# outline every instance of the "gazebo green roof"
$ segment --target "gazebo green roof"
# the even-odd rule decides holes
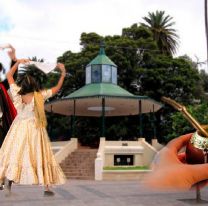
[[[105,116],[118,116],[139,115],[139,101],[141,104],[141,113],[148,113],[152,111],[158,111],[163,105],[150,98],[146,96],[140,96],[134,95],[119,86],[114,84],[104,83],[94,83],[90,84],[84,86],[72,93],[59,100],[55,100],[46,104],[45,107],[46,111],[57,113],[65,115],[88,116],[94,116],[100,117],[102,114],[102,100],[105,99]]]
[[[113,84],[105,83],[95,83],[93,84],[89,84],[82,87],[81,88],[65,97],[64,98],[64,99],[73,98],[78,98],[91,97],[95,97],[95,96],[99,97],[103,97],[107,96],[112,97],[120,97],[124,98],[127,97],[131,98],[135,97],[134,95],[117,85]]]
[[[115,63],[108,57],[105,55],[105,51],[103,47],[101,47],[99,53],[87,66],[94,65],[103,65],[101,64],[107,65],[111,65],[117,67]]]

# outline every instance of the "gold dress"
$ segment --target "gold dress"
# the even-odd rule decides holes
[[[0,181],[2,182],[6,176],[6,178],[20,184],[37,184],[41,185],[64,184],[65,182],[65,177],[60,167],[56,161],[52,151],[49,138],[47,132],[45,128],[37,128],[35,123],[34,104],[34,96],[31,102],[26,104],[22,102],[22,99],[18,92],[21,89],[15,84],[11,84],[10,89],[14,105],[17,110],[17,115],[12,124],[6,136],[2,146],[0,150]],[[44,99],[45,100],[53,95],[51,89],[41,91]]]

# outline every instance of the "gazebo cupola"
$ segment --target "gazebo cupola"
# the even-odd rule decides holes
[[[117,67],[114,63],[114,62],[109,59],[105,54],[104,46],[102,45],[100,48],[99,54],[87,65],[86,70],[86,84],[99,83],[108,83],[117,84]]]

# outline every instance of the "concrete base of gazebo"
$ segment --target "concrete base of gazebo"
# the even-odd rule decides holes
[[[149,169],[145,169],[131,170],[131,168],[137,168],[137,167],[146,168],[150,168],[151,163],[158,150],[162,148],[162,145],[159,144],[155,138],[153,141],[153,146],[146,142],[144,138],[139,138],[138,141],[106,141],[104,137],[100,138],[100,144],[99,148],[95,162],[95,180],[137,180],[142,178],[146,174],[151,171]],[[116,162],[116,158],[123,157],[125,158],[125,156],[128,158],[132,157],[131,165],[120,165]],[[114,168],[119,169],[119,166],[127,167],[130,168],[129,170],[118,170],[114,170]],[[112,170],[104,170],[108,167],[112,168]]]

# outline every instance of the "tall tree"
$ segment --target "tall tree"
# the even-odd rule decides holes
[[[145,23],[142,23],[140,24],[148,28],[152,31],[154,39],[157,42],[159,50],[160,50],[162,54],[169,55],[173,55],[176,51],[176,49],[178,45],[178,41],[179,37],[176,33],[176,30],[171,27],[176,23],[172,21],[174,19],[168,15],[165,15],[165,11],[156,11],[155,13],[153,12],[149,12],[147,17],[143,17],[143,18],[145,21]]]

